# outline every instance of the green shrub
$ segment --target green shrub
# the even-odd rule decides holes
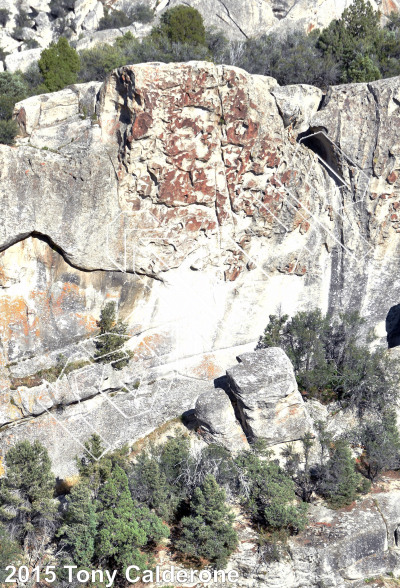
[[[305,528],[307,520],[307,504],[296,500],[294,483],[275,461],[261,459],[252,453],[244,452],[236,458],[235,462],[247,481],[248,489],[242,499],[244,505],[255,521],[270,529],[285,529],[291,532],[296,532]]]
[[[179,5],[167,10],[161,15],[160,24],[152,33],[154,37],[163,36],[175,43],[194,45],[205,45],[206,39],[205,29],[202,16],[196,9],[185,5]]]
[[[55,521],[57,509],[53,496],[55,484],[55,478],[51,471],[51,463],[46,449],[37,441],[32,444],[28,441],[20,441],[7,452],[5,461],[6,465],[6,477],[0,480],[0,520],[12,525],[14,534],[26,548],[36,537],[41,535],[45,527],[51,526]]]
[[[315,33],[309,35],[299,31],[288,33],[281,38],[273,34],[249,39],[244,43],[240,42],[233,42],[225,56],[225,61],[254,74],[273,76],[282,85],[302,83],[308,83],[326,89],[329,85],[337,83],[340,76],[340,68],[338,60],[331,55],[326,55],[316,45]]]
[[[105,15],[100,19],[98,30],[115,29],[121,28],[129,26],[132,22],[132,20],[127,14],[120,10],[110,9],[105,9]]]
[[[125,60],[124,54],[118,46],[111,46],[107,44],[102,45],[98,45],[91,49],[84,50],[79,53],[80,57],[81,65],[79,73],[79,82],[102,81],[112,70],[130,62]]]
[[[191,466],[189,441],[186,437],[179,435],[170,439],[161,446],[151,446],[149,452],[142,452],[138,457],[136,463],[132,465],[129,471],[129,480],[131,492],[134,499],[152,509],[165,520],[172,521],[180,509],[183,501],[187,499],[191,489],[184,472]]]
[[[145,24],[150,23],[154,18],[154,11],[144,2],[140,2],[133,7],[130,13],[130,16],[133,22],[139,22]]]
[[[0,25],[4,27],[6,25],[10,18],[10,13],[7,9],[3,8],[1,8],[0,11]]]
[[[80,61],[77,53],[69,44],[65,37],[60,37],[57,43],[51,44],[49,48],[44,50],[38,63],[40,72],[43,76],[45,85],[49,92],[54,92],[60,90],[69,85],[76,83],[77,79],[77,74],[80,68]]]
[[[15,137],[17,136],[18,132],[18,127],[17,123],[13,120],[0,120],[0,144],[13,145],[15,141]]]
[[[112,302],[108,302],[101,312],[100,320],[96,323],[100,330],[100,334],[96,341],[96,349],[95,358],[102,363],[111,363],[115,369],[121,369],[129,364],[129,357],[121,349],[127,340],[126,332],[127,330],[127,325],[121,321],[116,319],[116,304]]]
[[[361,460],[361,466],[369,480],[373,482],[377,479],[384,470],[397,469],[400,467],[400,438],[397,426],[397,419],[395,411],[391,409],[386,409],[378,419],[364,423],[361,429],[355,432],[355,438],[365,450]]]
[[[309,397],[315,396],[323,401],[340,400],[344,405],[353,406],[363,413],[367,408],[379,411],[396,397],[398,383],[395,374],[389,368],[387,354],[381,349],[370,351],[369,347],[359,343],[360,329],[365,321],[356,313],[342,313],[337,318],[322,315],[319,310],[299,312],[289,320],[286,316],[279,318],[271,314],[270,321],[258,343],[257,348],[276,346],[282,347],[292,361],[299,386]]]
[[[351,504],[358,497],[359,493],[365,493],[369,491],[370,487],[370,483],[361,474],[356,471],[356,465],[348,444],[343,440],[336,440],[330,450],[330,456],[327,464],[319,467],[316,471],[318,493],[322,496],[326,498],[330,505],[335,508],[339,508]]]
[[[190,515],[182,519],[182,534],[176,545],[177,549],[191,557],[204,558],[220,569],[224,568],[231,553],[236,549],[238,542],[237,534],[233,528],[234,516],[225,503],[226,496],[224,490],[220,489],[213,475],[207,475],[201,487],[197,487],[190,503]]]

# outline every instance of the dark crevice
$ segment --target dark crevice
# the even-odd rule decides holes
[[[324,134],[325,130],[320,128],[310,128],[309,130],[299,134],[297,141],[303,144],[318,156],[318,161],[338,187],[343,187],[347,186],[341,172],[341,167],[338,154],[333,143]]]
[[[387,314],[385,326],[386,326],[388,348],[390,349],[396,347],[400,345],[400,304],[392,306]]]

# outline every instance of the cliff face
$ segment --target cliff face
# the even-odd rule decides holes
[[[321,90],[307,86],[279,87],[274,79],[253,76],[234,68],[202,63],[128,66],[114,72],[105,83],[74,86],[59,93],[30,98],[16,106],[15,115],[22,133],[16,148],[1,146],[0,319],[2,353],[1,402],[2,447],[25,435],[42,438],[52,452],[59,474],[69,473],[73,455],[81,449],[73,439],[87,437],[94,428],[107,427],[109,445],[134,440],[161,423],[193,407],[199,394],[209,389],[209,383],[223,374],[238,353],[252,350],[271,313],[319,307],[324,311],[359,310],[367,319],[364,335],[374,330],[375,344],[387,345],[386,336],[398,337],[399,191],[399,78],[333,88],[322,100]],[[92,362],[97,322],[102,306],[111,299],[117,302],[120,317],[129,324],[126,348],[133,352],[133,362],[117,377],[110,368],[106,378],[91,365],[89,379],[84,372],[78,385],[67,382],[65,372],[58,371],[60,381],[49,387],[37,373],[45,368]],[[110,394],[133,391],[138,377],[146,387],[135,413],[146,411],[141,421],[118,420],[124,398],[110,402]],[[55,412],[61,408],[58,421],[73,423],[67,440],[52,434]],[[82,412],[94,421],[83,428],[78,421]],[[66,451],[67,459],[57,460],[58,451]]]
[[[0,453],[20,439],[40,439],[49,450],[58,477],[74,474],[74,458],[92,432],[99,431],[107,448],[135,441],[170,420],[196,407],[208,435],[247,446],[245,437],[264,436],[272,447],[296,440],[313,425],[297,390],[289,363],[276,352],[270,364],[259,364],[250,354],[271,313],[288,313],[318,307],[325,311],[359,310],[367,319],[364,336],[374,331],[374,345],[383,345],[399,336],[400,192],[400,78],[336,87],[323,97],[320,90],[309,86],[279,87],[274,79],[250,75],[235,68],[195,62],[187,64],[152,64],[124,67],[112,73],[105,83],[74,86],[56,94],[34,97],[16,105],[15,114],[21,133],[16,147],[0,146],[0,330],[1,348],[0,395]],[[277,586],[318,585],[322,572],[338,586],[398,566],[394,534],[397,527],[398,499],[390,496],[390,533],[377,507],[367,502],[342,522],[331,513],[315,511],[315,530],[328,525],[321,534],[311,531],[311,552],[294,541],[290,546],[292,562],[276,565]],[[92,363],[100,310],[109,300],[117,302],[119,315],[129,325],[126,347],[133,355],[130,365],[117,373],[111,366]],[[226,379],[236,399],[240,426],[222,390],[209,394],[215,380],[223,376],[239,354],[241,364],[229,370]],[[370,542],[359,524],[356,550],[350,537],[358,516],[377,529]],[[244,545],[242,566],[261,563],[248,557]],[[58,373],[55,381],[42,372],[50,367]],[[346,552],[361,554],[358,560],[346,559]],[[382,554],[371,560],[371,549]]]

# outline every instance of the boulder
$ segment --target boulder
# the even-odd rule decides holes
[[[12,53],[6,56],[5,60],[5,64],[6,70],[12,73],[18,70],[24,72],[33,64],[39,60],[42,49],[38,48],[37,49],[33,49],[22,51],[18,53]]]
[[[322,91],[318,88],[309,85],[301,84],[296,85],[278,86],[271,90],[272,95],[274,96],[286,127],[290,125],[300,134],[309,128],[311,119],[318,110],[322,99]]]
[[[76,140],[91,128],[97,96],[101,83],[91,82],[90,83],[74,85],[55,94],[45,94],[31,97],[22,102],[15,105],[14,112],[14,117],[18,122],[22,136],[32,145],[39,148],[58,149]]]
[[[313,430],[312,422],[297,386],[292,363],[281,348],[268,348],[238,356],[239,364],[227,370],[227,374],[230,391],[236,400],[242,426],[247,436],[253,439],[263,439],[270,445],[279,444],[285,442],[298,440],[307,432]]]
[[[195,417],[206,440],[215,443],[222,445],[227,449],[233,453],[249,448],[246,437],[240,425],[236,419],[232,404],[227,394],[221,389],[216,388],[199,396],[195,408]]]

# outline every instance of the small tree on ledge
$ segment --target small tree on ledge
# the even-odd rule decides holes
[[[96,350],[95,357],[98,362],[105,363],[112,363],[114,369],[121,369],[129,364],[129,358],[122,348],[127,339],[126,333],[127,329],[127,324],[116,319],[116,306],[115,302],[110,302],[105,305],[101,312],[100,319],[96,324],[100,329],[100,334],[97,339],[96,344]]]

